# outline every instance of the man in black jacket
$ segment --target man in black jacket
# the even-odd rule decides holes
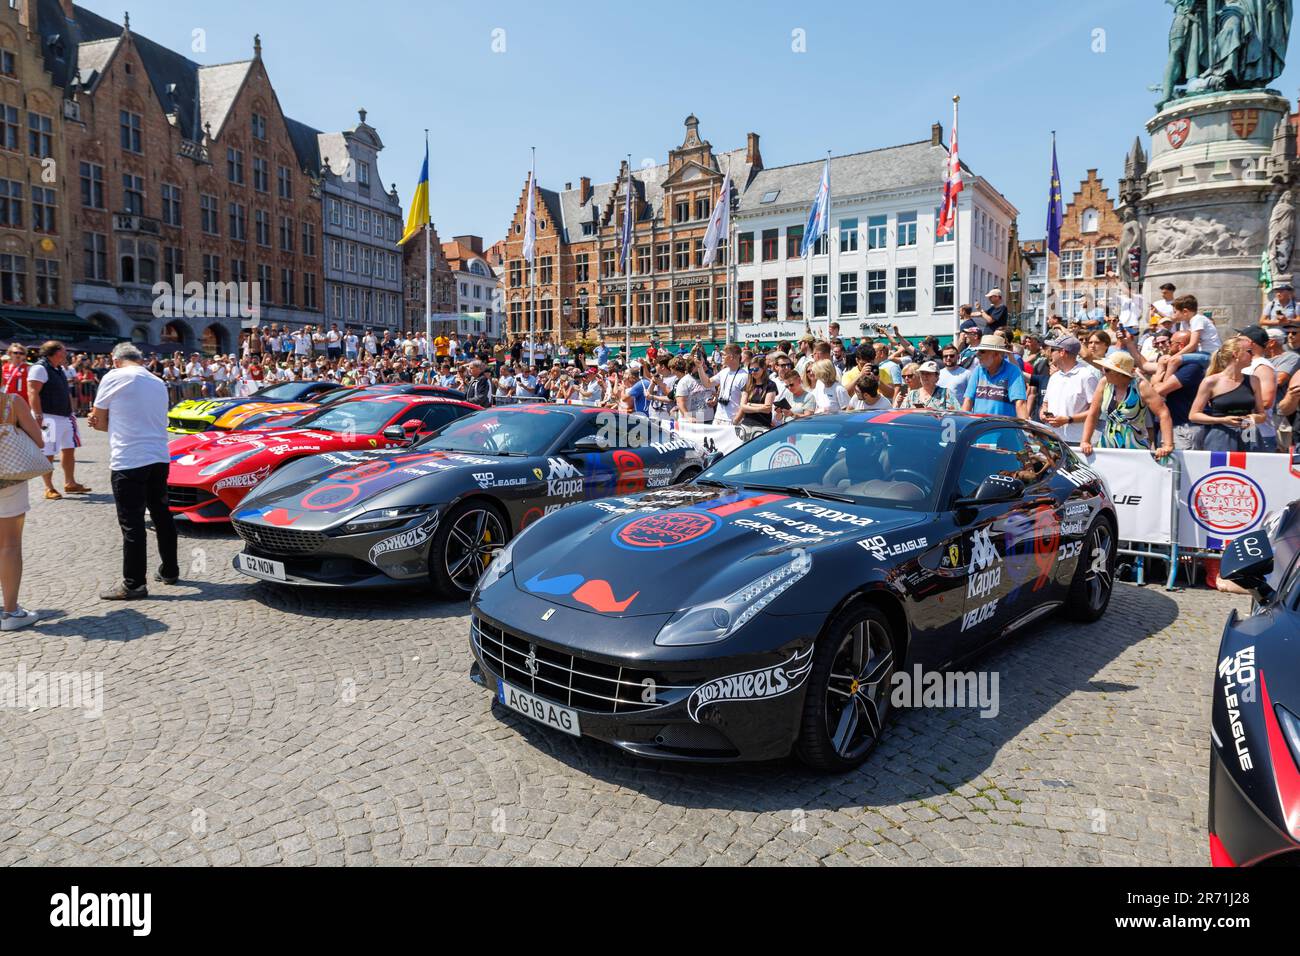
[[[492,403],[491,395],[492,389],[491,380],[482,361],[476,358],[469,363],[470,378],[466,391],[466,400],[482,407],[489,407]]]

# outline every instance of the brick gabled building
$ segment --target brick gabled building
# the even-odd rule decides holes
[[[668,151],[667,163],[631,170],[633,234],[631,261],[631,338],[635,346],[659,339],[721,338],[726,328],[726,269],[724,255],[708,268],[702,265],[704,235],[725,175],[731,173],[734,198],[762,167],[757,134],[750,133],[746,147],[716,154],[708,141],[700,138],[698,121],[693,114],[686,119],[683,143]],[[535,311],[538,341],[571,341],[585,332],[617,344],[624,341],[630,319],[625,304],[626,280],[617,262],[627,184],[627,162],[622,162],[611,181],[594,185],[586,176],[558,191],[538,185]],[[525,338],[529,335],[531,276],[522,255],[528,186],[526,176],[506,238],[504,287],[508,333]]]
[[[426,268],[426,232],[422,230],[401,248],[403,275],[403,314],[402,331],[417,332],[425,330],[426,302],[425,290]],[[431,307],[435,334],[451,321],[457,311],[455,277],[444,255],[436,227],[431,222],[429,232],[432,244],[431,269],[429,273],[432,288]]]
[[[262,58],[260,39],[252,38],[252,59],[205,67],[179,54],[67,0],[21,0],[34,8],[49,73],[63,92],[65,137],[61,179],[70,198],[69,234],[77,243],[69,268],[77,313],[111,334],[169,348],[233,351],[243,317],[253,314],[265,325],[319,324],[323,297],[322,214],[316,132],[284,116]],[[174,286],[178,297],[169,303],[154,291],[158,281]]]
[[[1119,286],[1118,252],[1123,225],[1114,202],[1094,169],[1088,169],[1086,177],[1065,209],[1060,235],[1060,257],[1048,251],[1048,281],[1051,307],[1068,321],[1083,309],[1098,305],[1115,309]]]

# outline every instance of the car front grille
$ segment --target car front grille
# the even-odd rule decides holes
[[[315,553],[324,544],[326,536],[322,532],[308,531],[257,524],[252,524],[236,520],[232,522],[237,533],[257,552],[273,555],[288,556],[300,556]]]
[[[593,661],[498,628],[474,615],[471,619],[471,636],[483,662],[508,683],[555,703],[597,713],[612,714],[630,714],[652,710],[684,699],[695,687],[669,684],[663,674]]]
[[[199,487],[178,485],[168,485],[168,504],[174,508],[187,508],[196,506],[202,502],[210,500],[215,497],[210,491]]]

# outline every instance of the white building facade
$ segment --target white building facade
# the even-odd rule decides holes
[[[1010,271],[1009,235],[1018,211],[982,178],[963,167],[964,190],[960,195],[957,237],[935,237],[948,154],[937,124],[928,141],[831,158],[831,209],[829,233],[806,260],[799,253],[803,230],[823,172],[824,160],[759,171],[742,194],[733,220],[737,258],[735,295],[738,339],[749,340],[797,337],[805,328],[804,304],[808,304],[807,326],[823,335],[834,320],[844,336],[874,335],[877,326],[897,326],[905,337],[948,336],[955,330],[957,305],[976,301],[985,306],[984,294],[991,288],[1005,288]]]

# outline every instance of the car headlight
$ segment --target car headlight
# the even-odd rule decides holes
[[[1300,767],[1300,719],[1280,704],[1276,704],[1275,709],[1279,724],[1287,741],[1292,756],[1298,767]]]
[[[201,469],[199,475],[206,477],[222,473],[233,468],[259,452],[260,448],[253,448],[219,460]]]
[[[471,601],[477,598],[478,594],[510,572],[512,568],[513,549],[520,537],[517,536],[498,550],[490,563],[481,576],[471,597]]]
[[[333,533],[345,535],[368,533],[396,528],[408,523],[411,518],[427,514],[437,506],[431,505],[414,505],[366,511],[349,520]]]
[[[677,613],[661,629],[654,643],[660,645],[695,645],[713,643],[726,639],[742,627],[809,572],[812,565],[812,557],[806,552],[799,549],[789,561],[720,600],[691,607]]]

